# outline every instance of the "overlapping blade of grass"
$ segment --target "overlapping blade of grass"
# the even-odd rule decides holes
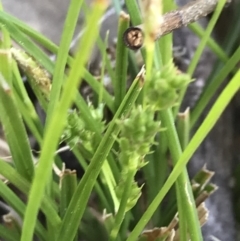
[[[190,136],[190,111],[188,107],[183,113],[179,113],[177,117],[177,130],[179,138],[180,143],[182,148],[182,150],[184,150],[189,142]]]
[[[9,84],[4,78],[1,73],[1,68],[0,70],[0,105],[1,121],[3,126],[6,139],[10,148],[13,161],[16,168],[19,173],[28,180],[32,180],[34,173],[34,165],[30,147],[26,130],[23,123],[22,118],[16,105],[12,90],[9,85]]]
[[[36,112],[34,105],[30,99],[30,98],[24,85],[24,81],[23,81],[20,73],[15,61],[14,61],[12,65],[13,79],[12,78],[14,96],[16,100],[16,103],[18,107],[27,126],[31,132],[38,142],[40,144],[42,139],[43,129],[43,127],[39,118]]]
[[[119,178],[119,171],[116,163],[111,154],[108,157],[108,162],[105,162],[103,166],[102,171],[103,172],[106,179],[105,180],[107,187],[109,190],[111,194],[111,199],[112,199],[114,203],[114,207],[112,210],[113,213],[118,206],[118,200],[117,200],[114,188],[115,188],[116,182]],[[85,122],[89,129],[95,134],[95,138],[97,139],[98,143],[100,143],[102,138],[102,134],[101,131],[96,124],[93,119],[90,111],[84,99],[79,94],[79,98],[75,102],[81,113],[81,117]],[[87,164],[82,162],[82,158],[78,149],[76,148],[72,150],[79,161],[84,170],[87,168]],[[99,184],[96,184],[95,188],[97,189],[98,194],[100,194],[100,188]],[[110,210],[112,209],[107,208],[111,202],[110,198],[109,200],[108,198],[108,204],[104,207],[108,209],[106,210]],[[105,198],[101,194],[101,198],[105,200]],[[92,157],[87,157],[88,160]]]
[[[3,160],[0,159],[0,174],[8,181],[15,186],[23,193],[26,195],[28,195],[31,186],[29,182],[25,179],[10,165]],[[57,226],[60,224],[61,220],[57,212],[57,207],[49,197],[45,196],[43,200],[41,205],[41,209],[46,216],[46,218],[50,221],[52,225],[56,225]]]
[[[209,36],[209,38],[207,38],[207,45],[216,55],[222,62],[226,62],[228,60],[228,56],[223,48],[219,45],[218,44],[213,38]],[[188,26],[189,29],[200,38],[202,39],[205,35],[205,31],[199,23],[195,22],[189,25]],[[176,5],[175,7],[177,7]]]
[[[179,177],[176,182],[176,189],[177,203],[179,216],[180,230],[180,234],[181,240],[186,240],[189,234],[191,240],[202,240],[201,228],[198,220],[196,207],[192,191],[190,182],[186,168]],[[162,123],[162,126],[167,128],[166,132],[167,142],[168,148],[169,148],[174,165],[176,165],[182,153],[182,151],[177,131],[175,126],[171,109],[167,109],[159,112],[160,119]],[[170,35],[165,36],[159,40],[159,45],[160,53],[156,53],[157,63],[161,63],[163,66],[168,64],[172,59],[172,34],[168,34]],[[173,1],[165,1],[163,7],[164,5],[164,12],[171,11],[173,5]],[[161,59],[162,63],[159,61]]]
[[[73,171],[66,169],[62,174],[61,176],[60,183],[61,190],[60,195],[60,213],[62,218],[63,218],[71,200],[72,196],[73,196],[77,186],[77,178],[75,169],[74,171]],[[77,231],[73,240],[78,240],[78,236]]]
[[[8,205],[14,209],[21,217],[24,217],[24,213],[26,209],[26,203],[25,205],[16,194],[4,183],[0,179],[0,195]],[[36,230],[36,234],[40,239],[44,241],[47,240],[46,237],[46,231],[40,222],[38,221],[35,228]]]
[[[32,112],[27,108],[25,108],[29,98],[28,97],[21,87],[23,84],[18,81],[16,87],[19,94],[15,97],[19,100],[18,104],[22,113],[24,114],[24,119],[35,137],[37,138],[39,144],[43,143],[42,142],[42,137],[43,129],[39,123],[39,119],[33,118],[35,116],[31,116]],[[31,36],[39,41],[40,43],[54,52],[57,53],[59,48],[50,41],[42,36],[42,35],[36,32],[18,20],[13,18],[9,15],[5,13],[1,13],[7,18],[9,22],[14,22],[19,29],[24,31]],[[84,77],[95,92],[99,94],[99,90],[102,89],[100,83],[84,68]],[[19,32],[13,32],[12,35],[17,42],[21,42],[24,38],[23,46],[28,53],[32,53],[31,49],[28,44],[28,38],[22,34],[18,35]],[[107,91],[103,88],[103,100],[107,105],[113,113],[114,108],[114,104],[113,99]],[[83,103],[81,95],[77,93],[76,104],[81,112],[84,111],[83,107],[87,105],[78,105],[79,102]],[[85,116],[86,117],[88,115],[86,122],[89,125],[94,122],[89,111]],[[101,135],[95,126],[93,131],[99,134],[99,140],[101,139]],[[70,67],[72,66],[73,60],[70,56],[68,59]],[[17,72],[15,69],[15,76],[19,74]],[[23,99],[23,101],[20,100],[21,96]],[[39,47],[35,45],[35,49]],[[49,73],[53,73],[53,69]],[[41,63],[45,66],[44,62]],[[29,104],[28,107],[32,107]],[[12,30],[11,28],[8,30]],[[37,55],[34,56],[37,57]],[[87,106],[85,109],[86,110]],[[113,163],[115,162],[110,162]]]
[[[76,171],[72,171],[68,169],[65,169],[61,175],[60,182],[61,193],[60,191],[60,214],[62,218],[64,217],[65,213],[73,195],[75,191],[77,186],[77,182]]]
[[[47,112],[46,125],[47,126],[50,119],[54,110],[55,109],[59,99],[62,86],[64,79],[65,67],[67,62],[68,54],[70,47],[71,42],[77,22],[83,0],[71,0],[70,4],[64,25],[60,43],[59,50],[57,56],[56,64],[55,65],[53,74],[52,87],[50,95],[50,100]]]
[[[0,237],[8,241],[14,241],[19,240],[20,236],[17,232],[9,232],[9,229],[5,226],[1,224],[0,227]]]
[[[159,39],[156,44],[159,48],[160,53],[156,54],[158,60],[157,62],[166,64],[172,59],[173,55],[173,36],[171,33]],[[163,13],[171,11],[173,9],[174,1],[164,0],[163,3]],[[155,62],[156,64],[156,61]]]
[[[217,5],[217,6],[209,23],[204,35],[201,40],[193,57],[188,67],[187,72],[189,74],[192,76],[195,70],[203,51],[206,46],[208,39],[209,39],[212,32],[221,13],[226,3],[226,0],[220,0]],[[182,90],[179,97],[179,105],[175,108],[174,109],[174,116],[176,116],[177,115],[183,99],[187,88],[186,88]]]
[[[68,78],[64,86],[61,98],[57,106],[54,110],[52,117],[46,130],[45,138],[43,142],[41,156],[40,154],[39,163],[33,182],[29,197],[29,200],[25,215],[21,239],[23,241],[31,241],[38,211],[42,198],[43,198],[45,186],[50,176],[54,153],[57,147],[59,138],[66,122],[67,115],[67,111],[76,95],[76,90],[83,76],[84,66],[88,58],[92,47],[97,37],[98,29],[97,23],[103,12],[107,6],[108,2],[101,0],[95,0],[92,11],[87,20],[86,31],[83,37],[73,65]]]
[[[131,18],[131,21],[133,25],[137,25],[142,23],[142,18],[137,1],[126,0],[125,3],[126,5]]]
[[[21,100],[19,103],[18,103],[22,112],[24,113],[24,119],[26,120],[29,127],[33,132],[34,135],[37,139],[40,144],[42,141],[42,129],[38,122],[36,124],[36,118],[35,120],[31,119],[30,113],[24,107],[25,101],[29,98],[25,95],[23,95],[24,101],[24,105]],[[101,89],[101,83],[99,83],[85,68],[84,71],[83,77],[84,75],[84,77],[95,92],[99,94],[99,90]],[[113,99],[108,92],[104,89],[103,90],[103,100],[107,105],[112,112],[113,112],[114,107],[113,103]],[[33,29],[29,28],[16,19],[13,20],[11,17],[6,14],[6,18],[8,18],[10,22],[12,21],[22,30],[24,29],[26,33],[30,34],[31,30]],[[39,34],[35,34],[42,40],[47,43],[45,47],[49,48],[56,52],[58,51],[58,47],[56,46],[46,39]],[[83,107],[82,97],[78,94],[77,93],[76,104],[81,112],[85,110],[82,109],[87,105],[85,103]],[[91,114],[88,110],[88,113],[84,117],[88,116],[86,121],[87,125],[90,125],[94,123],[94,122],[91,116]],[[13,32],[12,35],[14,36],[17,41],[21,41],[24,37],[25,39],[27,37],[23,35],[22,34],[20,40],[17,33]],[[27,44],[23,44],[23,46],[28,53],[31,53],[31,49],[29,49]],[[97,133],[99,133],[99,140],[101,139],[100,135],[101,135],[97,129],[96,125],[92,130]],[[72,67],[73,60],[70,56],[68,59],[70,67],[71,65]],[[19,95],[23,94],[23,91],[20,91]],[[18,88],[21,83],[18,83],[17,89]],[[24,25],[24,28],[20,27],[20,26]],[[17,96],[18,100],[19,100],[20,96]],[[51,72],[52,73],[53,72],[53,68]],[[81,102],[79,106],[78,103]],[[24,41],[27,43],[27,40]],[[38,48],[37,46],[34,47]],[[25,30],[27,29],[28,31]],[[86,110],[87,106],[85,109]],[[35,123],[32,122],[34,121]]]
[[[192,240],[202,240],[201,230],[200,225],[198,221],[197,213],[190,183],[186,168],[184,170],[176,181],[176,191],[178,211],[179,216],[180,234],[181,240],[186,240],[189,234]],[[160,111],[159,115],[162,122],[163,126],[167,128],[166,133],[166,139],[168,147],[169,148],[174,165],[176,165],[182,153],[182,151],[179,138],[177,134],[176,127],[174,123],[172,112],[170,109]],[[166,36],[166,40],[164,36],[160,41],[160,50],[166,55],[163,59],[163,64],[167,64],[171,59],[171,51],[166,50],[172,40],[169,36]],[[163,147],[159,147],[161,151]]]
[[[54,64],[44,52],[33,42],[25,35],[28,35],[40,44],[51,52],[57,54],[60,48],[47,38],[42,35],[19,20],[4,12],[0,12],[0,23],[4,24],[8,30],[14,40],[22,46],[24,50],[40,63],[42,67],[49,71],[50,74],[53,74],[54,68]],[[84,74],[82,78],[85,79],[88,84],[92,87],[95,92],[99,94],[100,88],[101,83],[100,83],[90,74],[88,70],[84,69]],[[103,91],[103,100],[108,106],[113,113],[114,107],[113,99],[110,95],[104,88]],[[70,67],[72,66],[73,60],[69,55],[68,57],[67,62]]]
[[[1,64],[0,68],[0,72],[3,77],[7,82],[10,85],[8,86],[12,86],[12,71],[11,67],[12,63],[12,57],[9,51],[7,50],[0,49],[0,62]]]
[[[128,50],[124,43],[122,39],[123,34],[129,25],[130,20],[128,15],[122,12],[120,15],[119,19],[118,30],[118,37],[116,53],[116,66],[114,84],[115,105],[116,110],[120,105],[124,97],[126,92],[127,78],[128,55]]]
[[[189,73],[191,77],[195,70],[200,58],[208,40],[210,38],[210,34],[211,34],[222,11],[226,3],[226,0],[220,0],[209,23],[207,28],[204,33],[204,35],[196,51],[188,68],[187,73]]]
[[[215,103],[211,109],[209,113],[191,140],[187,147],[184,151],[164,185],[146,211],[143,215],[141,219],[136,226],[129,236],[127,241],[133,241],[137,239],[137,238],[151,218],[157,208],[171,187],[176,181],[179,175],[181,174],[187,163],[190,159],[199,146],[210,131],[218,120],[221,115],[232,98],[240,88],[240,70],[235,76],[234,76],[230,82],[222,92]]]
[[[14,25],[10,20],[9,22],[9,15],[6,15],[6,13],[0,11],[0,23],[4,25],[13,39],[15,39],[19,45],[23,47],[23,48],[28,50],[26,51],[33,57],[38,60],[38,61],[45,69],[51,73],[52,73],[53,69],[53,64],[52,62],[46,54],[22,32],[21,32],[19,28]]]
[[[213,38],[209,37],[207,40],[207,45],[213,52],[218,58],[220,60],[223,62],[226,62],[228,60],[228,56],[225,51],[221,48]],[[202,40],[205,35],[205,31],[197,22],[193,23],[188,26],[193,32],[195,34],[200,38],[201,38]]]
[[[92,75],[85,69],[84,70],[83,77],[89,85],[94,91],[96,93],[99,95],[100,94],[100,90],[102,90],[102,100],[108,107],[111,111],[113,114],[114,112],[114,104],[113,97],[109,94],[105,88],[102,88],[102,83],[96,80],[96,78]],[[70,67],[71,65],[72,61],[71,63],[70,61]]]
[[[201,114],[206,107],[207,105],[227,76],[234,70],[240,59],[240,48],[239,46],[235,52],[226,63],[218,73],[211,81],[204,90],[202,94],[196,104],[191,114],[191,120],[190,122],[191,128],[193,127]]]
[[[116,120],[128,114],[134,104],[139,93],[142,89],[145,71],[144,72],[143,68],[131,86],[124,99],[111,122],[91,161],[89,166],[81,180],[73,197],[70,204],[63,221],[60,231],[58,241],[64,241],[69,238],[70,240],[74,237],[75,233],[78,228],[79,224],[85,209],[90,195],[95,182],[98,176],[102,166],[106,158],[110,151],[115,140],[114,136],[117,136],[120,130],[120,126],[116,125]]]
[[[4,26],[0,26],[0,28],[2,32],[2,36],[3,36],[0,44],[0,48],[5,49],[9,49],[11,45],[11,39],[9,34],[7,30]],[[0,2],[0,12],[3,12],[3,7],[1,1]]]
[[[180,226],[180,234],[181,240],[187,240],[187,236],[188,232],[192,240],[203,240],[201,232],[201,228],[198,219],[197,212],[190,182],[186,167],[185,167],[181,174],[176,181],[176,188],[178,209]],[[173,160],[174,166],[176,166],[180,159],[182,154],[182,151],[174,122],[174,119],[171,110],[168,110],[160,112],[161,119],[163,124],[167,129],[168,146],[171,153],[171,156]]]
[[[180,226],[181,236],[184,241],[187,236],[187,227],[191,232],[191,238],[194,240],[202,240],[201,234],[200,227],[197,217],[196,210],[194,206],[194,201],[190,184],[186,169],[177,182],[178,206],[181,213],[180,218],[181,225]],[[181,154],[181,149],[179,141],[176,133],[176,129],[173,123],[172,117],[171,110],[162,110],[160,114],[164,127],[167,127],[167,132],[166,136],[168,140],[168,146],[170,149],[175,166]],[[157,45],[161,51],[160,53],[156,51],[155,54],[155,62],[156,68],[160,68],[163,65],[168,63],[172,57],[172,36],[170,35],[162,38]],[[130,1],[126,1],[126,4],[130,13],[130,15],[133,19],[134,24],[140,20],[140,15],[139,10],[136,4],[135,5]],[[163,4],[168,9],[163,10],[168,11],[172,8],[172,3],[168,1]],[[188,209],[187,216],[183,215],[184,210]],[[164,148],[159,150],[160,153],[164,152]],[[186,220],[188,220],[188,227],[186,226]],[[188,187],[184,189],[180,187]],[[163,53],[164,56],[159,55]]]

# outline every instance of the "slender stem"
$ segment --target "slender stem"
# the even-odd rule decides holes
[[[115,109],[117,109],[120,105],[125,95],[126,91],[127,75],[128,55],[128,50],[121,39],[124,32],[127,28],[129,25],[130,19],[129,15],[128,15],[123,12],[120,13],[118,28],[118,39],[116,53],[116,67],[114,84],[115,104]]]
[[[61,92],[62,85],[64,81],[65,67],[67,62],[68,54],[71,42],[75,29],[82,4],[83,0],[72,0],[70,3],[65,22],[62,35],[56,63],[54,70],[53,76],[52,87],[50,94],[50,100],[49,105],[47,110],[46,125],[47,126],[57,105]]]
[[[185,149],[189,142],[190,134],[190,111],[188,107],[183,113],[179,113],[177,117],[177,128],[179,139],[182,149],[183,150]]]
[[[119,232],[119,230],[124,219],[127,202],[131,192],[132,187],[132,183],[134,179],[134,174],[135,176],[136,170],[134,169],[128,171],[127,177],[125,181],[125,186],[119,209],[116,215],[114,226],[110,234],[109,241],[113,241],[117,239],[117,235]]]
[[[178,205],[178,209],[184,209],[186,216],[179,216],[185,223],[186,219],[188,223],[188,230],[192,241],[198,240],[202,240],[202,236],[200,226],[198,219],[197,212],[193,195],[189,179],[186,168],[184,168],[183,172],[178,178],[176,183],[177,193]],[[170,109],[160,112],[161,119],[163,124],[163,126],[167,128],[167,132],[168,144],[170,150],[174,165],[177,164],[182,154],[182,152],[175,125],[173,115]],[[183,236],[184,230],[181,231]],[[183,228],[185,225],[183,222]],[[181,215],[181,210],[179,214]]]

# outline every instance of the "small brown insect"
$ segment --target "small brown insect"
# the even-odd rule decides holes
[[[165,35],[171,32],[175,29],[185,26],[191,23],[196,21],[202,17],[204,17],[213,11],[216,7],[218,0],[197,0],[193,1],[178,9],[167,13],[162,16],[163,20],[160,25],[156,29],[154,35],[154,39],[156,40]],[[125,43],[128,48],[135,50],[141,48],[144,42],[144,25],[143,24],[131,27],[126,30],[123,37]],[[232,0],[227,0],[228,3]]]

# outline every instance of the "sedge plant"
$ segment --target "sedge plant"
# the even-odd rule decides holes
[[[149,240],[181,240],[202,241],[201,226],[205,223],[208,212],[204,206],[204,200],[218,188],[208,181],[214,174],[204,167],[191,182],[186,166],[192,156],[214,125],[240,86],[240,72],[234,67],[240,58],[239,49],[232,54],[227,53],[209,36],[224,5],[224,1],[220,1],[206,31],[196,23],[190,26],[191,30],[201,38],[201,43],[190,65],[187,73],[183,73],[173,64],[172,38],[170,34],[155,42],[151,37],[155,19],[157,24],[158,16],[174,8],[173,1],[162,1],[162,4],[140,9],[135,0],[126,0],[127,14],[120,11],[121,6],[118,1],[113,1],[119,16],[118,30],[114,66],[106,53],[108,34],[102,39],[98,33],[99,29],[98,24],[109,4],[108,0],[94,0],[91,7],[87,8],[83,1],[71,0],[59,47],[41,34],[1,9],[0,14],[0,25],[2,37],[0,44],[0,120],[6,142],[9,148],[10,162],[0,156],[0,188],[1,206],[6,212],[0,225],[0,239],[14,241],[18,240],[25,241],[39,240],[43,241],[98,240],[122,241]],[[224,64],[221,70],[216,69],[194,109],[177,115],[187,87],[193,80],[192,75],[203,50],[207,45]],[[131,22],[135,25],[145,22],[147,28],[145,45],[138,55],[127,49],[121,37]],[[229,73],[233,73],[231,79],[212,106],[207,116],[191,138],[189,133],[217,89]],[[85,29],[74,57],[69,55],[69,50],[79,13],[83,9],[86,13]],[[94,44],[98,47],[102,57],[100,76],[93,75],[87,67]],[[60,155],[62,151],[69,151],[83,172],[78,173],[65,167]],[[43,122],[26,88],[25,80],[28,82],[47,119]],[[91,90],[91,96],[85,96],[81,91],[83,80]],[[39,152],[35,152],[30,144],[30,136],[39,146]],[[105,85],[105,78],[111,78],[111,88]],[[55,62],[43,49],[56,56]],[[168,200],[169,205],[163,202],[164,198]],[[13,47],[13,42],[17,43],[19,47]]]

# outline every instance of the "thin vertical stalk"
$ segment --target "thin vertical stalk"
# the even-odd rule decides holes
[[[69,7],[64,25],[60,43],[59,50],[57,55],[57,59],[53,74],[53,78],[51,91],[50,96],[50,100],[47,111],[46,123],[46,127],[47,126],[54,110],[55,109],[59,99],[62,86],[64,80],[65,68],[67,62],[68,54],[71,42],[75,29],[78,20],[79,14],[83,1],[84,0],[72,0]]]
[[[116,66],[114,84],[115,105],[115,109],[117,109],[120,105],[120,104],[124,97],[126,92],[127,75],[128,57],[128,50],[124,44],[122,40],[122,37],[124,32],[127,28],[129,26],[129,22],[130,20],[129,15],[128,15],[123,12],[121,12],[119,17],[118,30],[118,37],[116,53]]]
[[[176,183],[177,192],[178,208],[180,211],[179,215],[180,221],[186,222],[187,222],[188,226],[188,230],[190,237],[192,241],[203,241],[202,237],[200,224],[198,219],[197,212],[193,195],[192,190],[187,172],[186,167],[179,177]],[[174,165],[176,165],[180,158],[182,154],[182,152],[175,125],[174,120],[172,113],[170,109],[160,112],[161,119],[163,124],[163,126],[167,128],[167,132],[168,144],[171,154]],[[183,229],[181,233],[181,226],[180,228],[180,236],[185,236]],[[183,214],[182,209],[186,215],[180,216],[181,212]],[[185,227],[185,225],[183,222],[183,227]]]

